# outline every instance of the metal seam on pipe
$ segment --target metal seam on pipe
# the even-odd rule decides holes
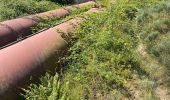
[[[31,29],[30,28],[36,25],[37,25],[37,24],[42,18],[47,17],[52,17],[54,16],[63,17],[69,14],[70,14],[71,11],[75,10],[75,8],[73,6],[76,6],[74,5],[72,6],[65,7],[60,9],[49,11],[42,13],[36,14],[31,16],[27,16],[22,18],[19,18],[15,19],[2,22],[0,23],[3,24],[4,24],[10,27],[10,29],[9,30],[7,29],[0,28],[0,47],[1,47],[10,43],[12,42],[10,41],[16,41],[18,36],[19,35],[25,37],[25,36],[30,34],[31,33]],[[88,5],[92,5],[96,2],[91,1],[89,2],[88,2],[76,5],[78,7],[82,7]],[[9,36],[9,34],[13,34],[14,33],[9,31],[11,29],[12,29],[18,32],[15,34],[18,35],[12,38],[14,39],[15,37],[15,40],[12,40],[11,37],[13,36]],[[4,38],[5,37],[7,38]]]

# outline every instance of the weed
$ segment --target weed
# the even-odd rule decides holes
[[[60,92],[68,99],[73,100],[87,99],[91,100],[95,99],[108,98],[122,99],[126,98],[130,99],[134,99],[134,96],[132,92],[130,92],[128,85],[129,83],[133,88],[133,83],[129,81],[137,81],[136,77],[140,80],[137,87],[141,86],[144,92],[149,92],[145,99],[156,99],[153,91],[154,82],[147,78],[144,81],[144,78],[148,76],[147,72],[141,68],[140,64],[135,55],[135,51],[138,44],[137,32],[144,33],[143,38],[148,40],[153,41],[160,37],[160,34],[158,30],[154,30],[154,32],[151,32],[148,27],[144,27],[148,30],[143,31],[142,26],[144,22],[149,15],[144,12],[140,17],[136,15],[140,8],[145,6],[148,7],[158,1],[153,0],[147,0],[144,2],[140,2],[140,0],[135,0],[131,1],[127,0],[118,0],[114,6],[108,3],[112,1],[106,0],[104,6],[107,7],[105,11],[101,13],[93,14],[86,16],[86,21],[82,23],[72,35],[76,39],[72,43],[72,47],[68,51],[70,55],[68,55],[68,61],[65,67],[64,73],[61,79],[63,83],[68,83],[67,89]],[[29,92],[34,92],[37,88],[31,88]],[[136,19],[141,20],[136,23],[141,25],[135,25]],[[28,95],[25,97],[30,97],[36,95],[34,94]],[[155,17],[151,15],[147,21]],[[39,88],[40,86],[34,85]],[[61,86],[62,89],[65,85]],[[150,34],[146,32],[152,33]],[[101,2],[98,3],[101,4]],[[43,81],[49,81],[48,80]]]
[[[32,84],[29,86],[29,90],[25,90],[24,88],[24,90],[26,94],[21,94],[26,98],[24,99],[31,100],[54,100],[58,99],[62,100],[66,100],[67,98],[65,94],[64,90],[67,90],[68,88],[68,83],[64,83],[63,85],[62,83],[57,74],[56,75],[52,77],[51,75],[47,74],[46,73],[45,77],[43,77],[40,79],[41,85],[38,86],[34,84]],[[61,83],[62,85],[62,86],[61,88]]]
[[[0,3],[0,21],[8,19],[12,19],[17,17],[22,16],[38,13],[46,11],[60,7],[60,5],[56,3],[50,2],[52,1],[44,0],[17,0],[18,1],[14,0],[1,0]]]
[[[144,34],[142,34],[142,39],[146,42],[147,46],[147,51],[155,56],[158,60],[160,62],[166,66],[169,67],[169,50],[170,52],[169,45],[169,31],[170,26],[169,17],[169,1],[165,1],[167,2],[162,2],[162,3],[152,7],[146,11],[151,17],[148,20],[148,17],[144,15],[140,15],[137,17],[140,18],[143,16],[143,22],[139,23],[138,22],[140,32]],[[141,24],[144,23],[146,24]]]

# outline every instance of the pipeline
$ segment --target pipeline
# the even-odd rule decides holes
[[[36,26],[38,22],[40,22],[42,18],[46,17],[50,18],[54,17],[58,17],[60,18],[68,15],[73,11],[82,7],[84,7],[89,5],[93,5],[96,3],[92,1],[90,1],[85,3],[84,3],[71,6],[70,6],[63,8],[55,10],[49,11],[46,12],[33,15],[24,17],[11,20],[5,21],[0,23],[0,47],[4,46],[12,42],[17,41],[17,39],[19,39],[29,35],[33,32],[31,32],[31,27],[32,27]]]
[[[72,0],[76,3],[84,3],[82,2],[92,1],[90,0]]]
[[[86,20],[82,17],[77,17],[58,25],[33,36],[26,39],[8,47],[1,50],[0,51],[0,93],[1,99],[4,98],[11,97],[6,95],[10,95],[17,92],[14,92],[19,89],[24,84],[28,81],[29,81],[30,76],[36,76],[38,72],[39,73],[45,68],[42,64],[54,54],[57,52],[58,53],[62,52],[67,46],[68,45],[67,41],[63,38],[62,37],[60,32],[64,33],[66,34],[74,31],[75,29],[75,25],[77,25],[83,21]],[[93,8],[84,14],[97,12],[101,9],[97,8]]]

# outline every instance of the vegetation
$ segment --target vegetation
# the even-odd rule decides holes
[[[58,1],[52,0],[1,0],[0,3],[0,21],[2,21],[8,19],[12,19],[17,17],[22,16],[38,13],[50,10],[61,7],[62,5],[68,3],[72,3],[67,1],[69,0],[56,0]]]
[[[122,0],[116,1],[116,5],[113,5],[111,0],[104,0],[97,3],[107,8],[106,10],[100,13],[91,14],[85,17],[86,21],[82,23],[80,27],[78,27],[77,31],[71,34],[72,38],[71,47],[68,51],[68,55],[66,55],[64,61],[60,62],[65,62],[62,71],[58,72],[59,76],[60,76],[58,81],[55,80],[45,79],[42,83],[38,84],[33,84],[29,86],[29,89],[25,90],[24,98],[34,100],[42,98],[41,94],[46,94],[42,97],[48,100],[51,96],[57,99],[65,100],[96,99],[105,99],[110,100],[114,99],[118,100],[127,99],[135,99],[154,100],[161,99],[161,95],[157,95],[157,91],[156,91],[159,86],[155,77],[156,74],[151,74],[150,70],[143,65],[143,60],[138,53],[138,46],[142,43],[146,44],[147,46],[146,50],[148,51],[150,56],[152,57],[152,53],[163,65],[168,65],[169,57],[169,38],[168,34],[169,30],[169,19],[168,21],[169,13],[169,1],[157,4],[159,0],[145,0],[144,2],[140,2],[140,0],[135,0],[131,1],[127,0]],[[43,82],[51,84],[55,83],[61,85],[51,87],[51,85],[44,85]],[[48,94],[46,91],[42,91],[43,88],[49,90]],[[50,75],[51,78],[55,78],[57,76]],[[49,75],[49,74],[42,77],[43,79]],[[166,61],[168,63],[163,63]],[[51,90],[55,89],[55,91]]]
[[[170,62],[170,47],[169,49],[170,43],[170,33],[169,35],[170,29],[170,19],[169,21],[170,15],[170,2],[169,0],[165,2],[161,2],[160,4],[156,5],[153,6],[147,9],[145,8],[140,10],[138,15],[137,16],[137,24],[139,36],[141,40],[142,43],[146,45],[146,50],[149,54],[151,56],[161,65],[162,65],[162,68],[164,68],[166,74],[164,76],[165,80],[169,82],[164,82],[164,84],[169,84]]]
[[[170,2],[164,2],[160,4],[152,7],[151,8],[146,10],[147,9],[143,9],[138,12],[142,14],[138,15],[137,19],[139,27],[140,36],[146,43],[148,48],[148,52],[158,58],[160,62],[161,62],[168,67],[169,67],[170,63],[168,63],[169,54],[169,44],[170,46],[169,40],[170,38],[168,32],[169,34],[170,28],[169,30],[170,26],[169,16],[170,12]],[[141,27],[143,28],[145,29],[141,29]]]
[[[65,92],[66,88],[67,90],[67,82],[66,84],[61,84],[59,77],[57,74],[55,76],[51,76],[48,74],[46,74],[46,76],[42,78],[41,77],[40,83],[41,81],[41,85],[40,86],[34,85],[36,84],[31,84],[31,85],[30,89],[34,88],[36,90],[33,92],[29,92],[29,90],[24,90],[28,93],[27,94],[26,98],[29,100],[57,100],[55,99],[66,100],[64,99],[66,95]],[[62,94],[62,96],[59,95]],[[34,95],[37,94],[39,95]],[[62,85],[62,87],[60,86]],[[46,81],[47,80],[49,81]]]
[[[69,44],[70,46],[65,56],[58,61],[53,62],[57,68],[59,62],[62,66],[61,70],[52,74],[46,74],[40,78],[40,82],[32,83],[27,89],[23,89],[24,93],[22,95],[24,99],[29,100],[81,100],[79,99],[88,100],[98,99],[109,100],[124,100],[128,99],[143,100],[158,100],[164,97],[167,99],[166,95],[160,93],[163,93],[168,89],[170,68],[170,37],[169,33],[170,29],[170,23],[169,19],[170,9],[170,1],[154,0],[117,0],[115,4],[113,4],[113,0],[99,0],[95,6],[105,7],[105,10],[99,13],[87,14],[85,15],[80,13],[87,11],[91,6],[84,7],[73,12],[68,16],[64,18],[44,18],[37,26],[32,28],[33,32],[49,27],[76,16],[83,16],[86,20],[79,26],[75,32],[70,34],[72,40]],[[0,0],[0,20],[9,19],[25,15],[32,14],[52,9],[59,7],[64,4],[72,3],[72,1],[66,0],[61,0],[56,2],[56,0],[25,0],[27,1],[20,0],[16,1],[12,0]],[[160,90],[162,86],[167,88]]]

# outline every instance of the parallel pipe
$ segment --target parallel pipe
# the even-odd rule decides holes
[[[41,19],[45,17],[50,17],[48,18],[57,17],[63,17],[70,14],[70,12],[71,12],[79,8],[84,7],[86,6],[95,4],[95,2],[91,1],[88,2],[76,5],[70,6],[63,8],[55,10],[49,11],[42,13],[36,14],[31,16],[27,16],[22,18],[19,18],[11,20],[5,21],[0,23],[0,47],[1,47],[10,43],[16,41],[16,40],[31,34],[31,27],[32,27],[36,26],[38,22],[40,22]]]
[[[85,19],[81,17],[77,17],[73,19],[72,19],[54,27],[35,35],[15,44],[1,50],[0,51],[0,94],[1,98],[9,94],[10,93],[15,93],[14,91],[19,87],[21,83],[28,81],[30,76],[33,76],[44,68],[42,64],[44,62],[51,56],[56,52],[60,53],[60,51],[64,49],[67,45],[67,41],[63,39],[60,32],[57,31],[61,31],[65,33],[69,33],[74,31],[75,29],[75,25],[77,25],[82,22]],[[94,8],[90,10],[89,9],[88,13],[92,12],[92,13],[97,11],[100,9]]]

